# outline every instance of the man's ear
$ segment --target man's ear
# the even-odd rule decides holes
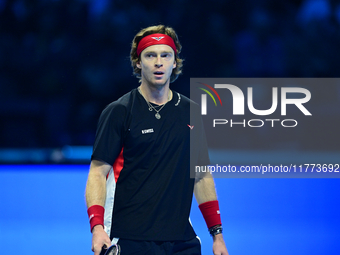
[[[141,69],[141,67],[140,60],[136,62],[136,64],[137,68]]]
[[[177,65],[176,61],[174,61],[173,68],[174,69],[175,69]]]

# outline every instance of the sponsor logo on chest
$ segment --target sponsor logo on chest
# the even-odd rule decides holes
[[[149,128],[151,129],[145,129],[141,131],[143,135],[144,134],[153,133],[154,132],[153,128]]]

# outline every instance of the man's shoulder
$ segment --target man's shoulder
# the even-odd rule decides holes
[[[105,109],[111,109],[109,110],[116,109],[125,109],[130,105],[132,100],[135,93],[134,90],[136,89],[133,89],[116,100],[108,104]]]
[[[102,113],[104,115],[110,115],[121,116],[119,117],[125,116],[128,111],[129,111],[129,107],[131,106],[133,99],[135,95],[135,89],[134,89],[129,92],[125,94],[116,100],[108,104],[104,109]]]
[[[133,89],[122,96],[116,100],[110,103],[107,107],[127,107],[130,103],[135,93],[135,89]]]
[[[192,107],[196,108],[200,106],[199,105],[191,99],[184,95],[180,93],[176,92],[179,96],[179,98],[180,104],[178,105],[182,105],[184,107]]]

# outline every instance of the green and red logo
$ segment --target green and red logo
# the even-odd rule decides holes
[[[202,104],[201,113],[202,115],[206,115],[207,113],[207,96],[206,94],[202,94],[201,96],[201,100]],[[215,94],[219,101],[222,107],[222,102],[220,97],[216,90],[212,87],[209,85],[204,83],[200,83],[208,88]],[[213,95],[209,90],[200,87],[199,89],[200,89],[207,93],[213,100],[215,104],[216,107],[217,105],[217,103],[214,96]]]

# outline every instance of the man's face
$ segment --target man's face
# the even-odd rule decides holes
[[[147,83],[148,85],[160,87],[158,86],[163,86],[169,84],[170,78],[172,71],[176,66],[175,57],[173,49],[169,46],[160,44],[161,45],[153,45],[144,49],[141,53],[140,58],[140,62],[137,63],[137,67],[141,69],[142,83]]]

